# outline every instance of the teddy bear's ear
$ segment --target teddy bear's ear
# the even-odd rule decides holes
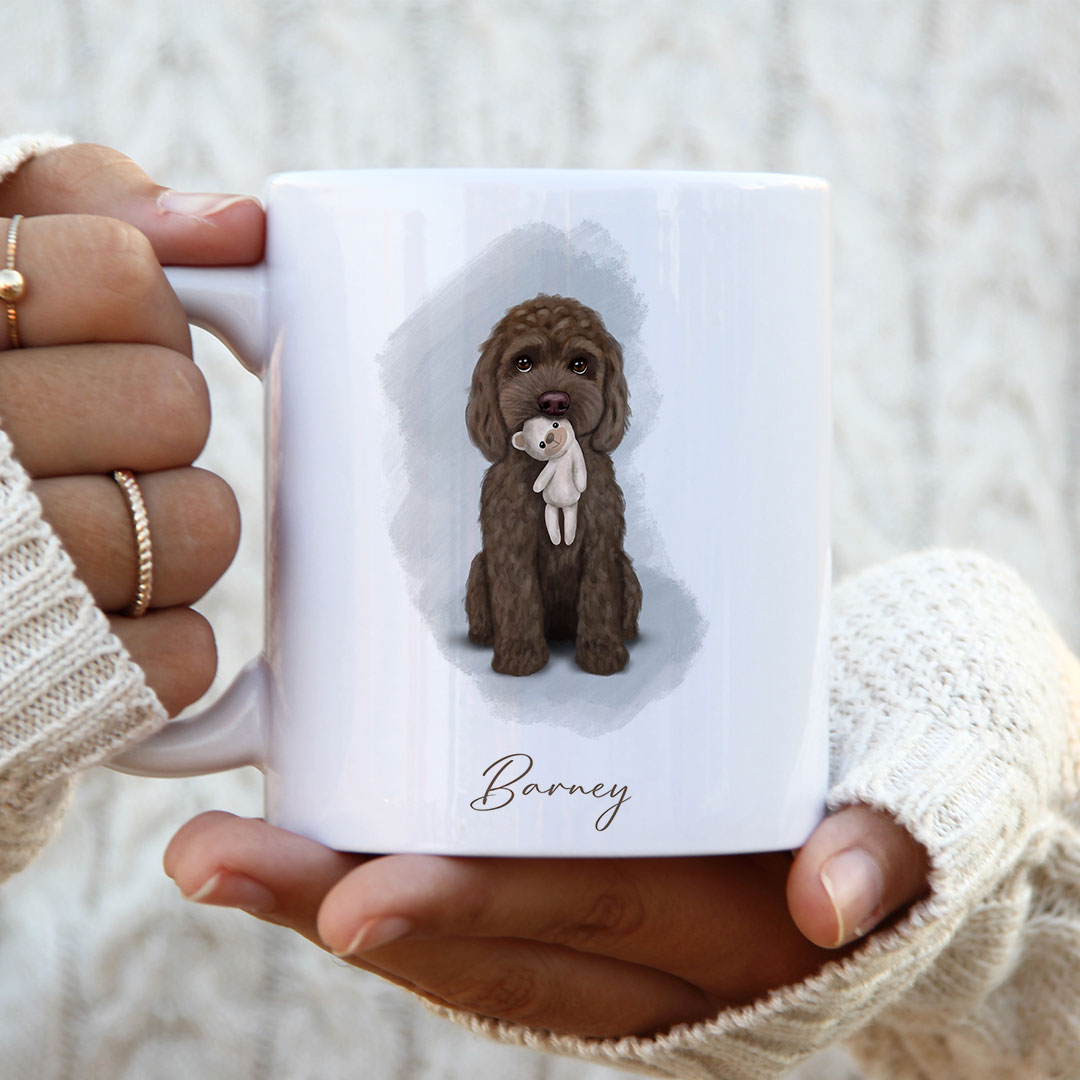
[[[491,336],[481,347],[481,353],[473,372],[470,394],[466,410],[466,424],[470,439],[490,462],[500,461],[508,452],[508,431],[501,414],[497,397],[497,381],[498,363],[506,346],[505,335],[497,325]]]
[[[515,432],[511,439],[512,445],[519,450],[525,450],[525,437],[524,432]]]

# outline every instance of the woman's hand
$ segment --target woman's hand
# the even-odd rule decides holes
[[[238,907],[263,919],[289,927],[328,950],[438,1003],[535,1027],[587,1036],[647,1034],[713,1016],[725,1006],[742,1004],[808,976],[855,938],[926,891],[926,855],[905,830],[884,815],[856,805],[825,819],[794,859],[788,853],[692,858],[593,859],[481,858],[403,855],[367,858],[342,854],[257,820],[216,813],[201,815],[179,831],[165,854],[165,869],[187,897],[203,902]]]
[[[113,150],[78,144],[34,157],[0,185],[0,238],[6,237],[11,216],[22,213],[15,264],[26,280],[26,293],[16,306],[21,349],[11,349],[6,321],[0,327],[0,420],[30,477],[44,514],[72,558],[80,576],[170,714],[197,699],[210,686],[217,664],[210,625],[189,607],[219,578],[234,557],[239,535],[239,515],[232,491],[217,475],[192,467],[209,431],[209,399],[203,378],[193,363],[187,319],[160,267],[168,263],[232,264],[256,262],[262,254],[264,218],[258,202],[248,197],[179,194],[154,184],[132,161]],[[117,615],[133,601],[137,572],[135,539],[127,501],[111,474],[117,467],[135,471],[147,506],[153,543],[154,581],[150,612],[138,619]]]

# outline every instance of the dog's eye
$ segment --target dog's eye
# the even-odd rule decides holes
[[[574,358],[570,364],[571,370],[578,374],[584,374],[588,368],[588,360],[584,357],[579,356]]]
[[[524,372],[531,370],[532,366],[532,361],[527,355],[522,355],[517,357],[515,363],[518,370]]]

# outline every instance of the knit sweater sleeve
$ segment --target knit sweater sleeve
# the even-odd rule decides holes
[[[28,476],[14,457],[11,441],[0,430],[0,881],[23,867],[49,839],[61,816],[71,776],[164,724],[167,715],[74,570],[74,565],[45,521]],[[53,136],[23,136],[0,141],[0,182],[33,155],[70,141]],[[5,404],[0,399],[0,424]]]
[[[435,1006],[430,1008],[488,1037],[661,1076],[761,1080],[779,1077],[816,1050],[846,1040],[871,1075],[898,1080],[990,1080],[1075,1075],[1080,1049],[1080,810],[1076,788],[1080,758],[1080,669],[1027,589],[1010,571],[974,553],[932,552],[909,556],[851,579],[834,592],[831,722],[832,766],[829,809],[859,802],[890,812],[926,847],[931,859],[930,895],[868,938],[847,958],[829,963],[811,978],[702,1023],[680,1026],[658,1037],[597,1040],[558,1035]]]

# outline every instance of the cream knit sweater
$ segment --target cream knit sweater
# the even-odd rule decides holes
[[[860,800],[893,813],[926,847],[931,856],[931,894],[890,927],[879,930],[851,957],[751,1005],[653,1039],[581,1040],[435,1009],[494,1039],[669,1077],[775,1078],[823,1046],[847,1038],[873,1073],[901,1080],[1080,1076],[1080,665],[1065,648],[1036,601],[1012,572],[977,554],[933,550],[902,558],[848,580],[835,590],[833,628],[831,809]],[[72,564],[47,526],[6,436],[0,437],[0,878],[19,870],[44,846],[62,813],[66,786],[75,774],[164,723],[163,711],[73,572]],[[52,141],[21,139],[0,143],[0,177]]]

